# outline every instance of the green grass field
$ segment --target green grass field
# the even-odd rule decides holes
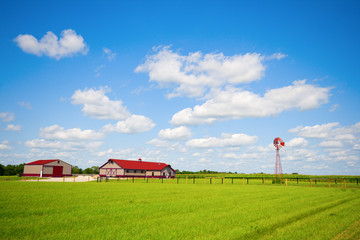
[[[2,181],[0,185],[0,239],[7,239],[360,239],[360,190],[355,188],[343,189],[339,188],[283,186],[228,184],[170,184],[150,183],[126,181],[71,183],[61,183]]]

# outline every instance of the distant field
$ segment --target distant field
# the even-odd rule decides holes
[[[169,184],[157,182],[151,183],[126,181],[71,183],[60,183],[5,181],[0,181],[0,239],[7,239],[201,239],[360,239],[360,190],[355,188],[346,189],[336,188],[295,187],[231,184],[178,184],[174,181]]]

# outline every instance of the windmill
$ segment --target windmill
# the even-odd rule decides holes
[[[276,157],[275,170],[274,177],[276,181],[279,175],[280,181],[281,184],[282,172],[282,168],[280,159],[280,155],[279,151],[284,145],[285,147],[285,142],[280,138],[278,137],[274,139],[273,143],[276,149]]]

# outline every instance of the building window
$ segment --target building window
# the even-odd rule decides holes
[[[129,173],[129,170],[126,170],[126,173]]]
[[[136,173],[136,170],[134,170],[134,173]]]
[[[154,172],[152,172],[152,176],[154,176]]]
[[[163,176],[165,176],[165,172],[163,172]]]
[[[143,169],[142,171],[141,169],[141,173],[144,173]]]

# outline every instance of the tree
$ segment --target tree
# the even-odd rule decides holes
[[[92,173],[95,174],[99,174],[99,167],[95,166],[92,166],[91,169],[92,169]]]
[[[84,171],[85,174],[92,174],[93,173],[93,169],[91,168],[86,168]]]
[[[5,166],[1,164],[0,165],[0,176],[3,176],[5,171]]]
[[[72,169],[72,173],[75,174],[82,174],[83,172],[83,170],[77,166],[74,166]]]

